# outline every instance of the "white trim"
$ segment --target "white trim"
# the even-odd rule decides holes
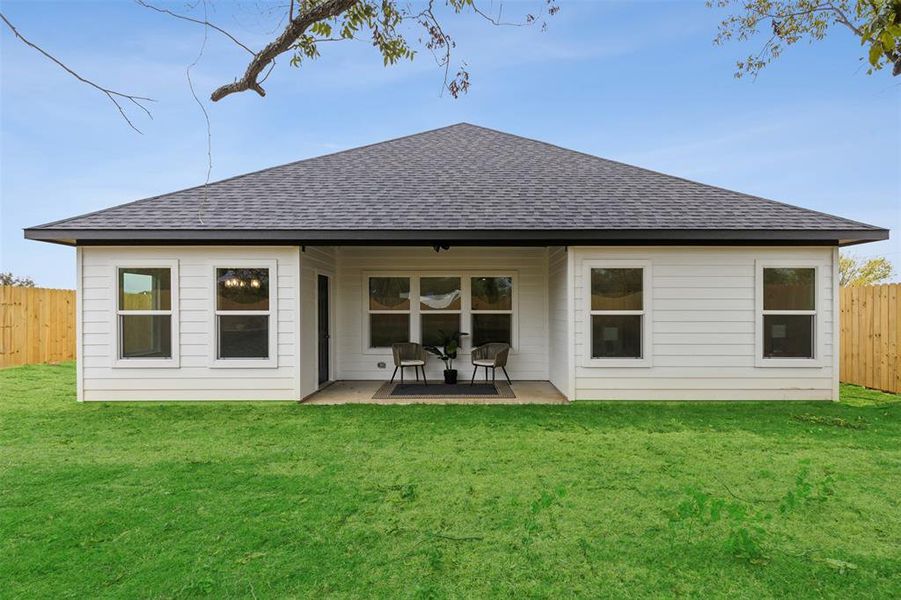
[[[334,333],[336,340],[340,340],[342,335],[342,323],[338,317],[340,309],[340,305],[337,297],[343,281],[341,253],[343,249],[339,246],[334,248],[334,252],[332,264],[333,274],[333,279],[335,298],[333,304]],[[336,380],[340,378],[342,353],[339,350],[339,343],[332,344],[333,351],[333,367]]]
[[[117,260],[112,267],[112,288],[114,295],[111,316],[111,359],[113,368],[180,368],[180,332],[179,305],[180,301],[179,284],[179,259],[155,258],[146,259],[135,259]],[[147,269],[158,268],[170,270],[170,310],[144,310],[126,311],[119,308],[119,270],[125,268],[140,268]],[[143,315],[170,315],[171,358],[121,358],[121,344],[122,334],[120,324],[120,316],[140,316]]]
[[[563,249],[567,255],[566,295],[567,321],[568,356],[567,363],[569,370],[568,383],[569,389],[564,392],[569,401],[574,401],[576,397],[576,370],[577,366],[576,337],[576,318],[577,312],[575,304],[575,253],[572,247],[567,246]]]
[[[415,305],[414,298],[418,298],[418,280],[415,284],[413,272],[407,271],[363,271],[362,276],[362,300],[363,304],[362,335],[362,353],[373,355],[391,355],[392,351],[390,347],[370,347],[370,314],[406,314],[408,318],[408,342],[418,338],[414,337],[414,328],[413,309]],[[370,310],[369,281],[371,277],[382,278],[409,278],[409,310]]]
[[[468,317],[468,335],[464,340],[463,354],[467,354],[471,350],[473,342],[472,337],[472,316],[484,314],[511,314],[511,320],[511,354],[517,354],[519,346],[519,314],[518,305],[519,283],[516,271],[466,271],[464,275],[466,282],[464,286],[464,293],[465,303],[463,308],[467,310],[464,314]],[[471,292],[471,279],[477,277],[510,278],[512,287],[511,310],[473,310],[471,306],[472,299]],[[545,277],[545,288],[547,288],[547,282]],[[545,315],[545,323],[548,316]],[[545,314],[547,306],[545,303]]]
[[[839,271],[840,260],[839,247],[834,247],[832,254],[832,282],[831,282],[833,298],[832,311],[832,326],[833,330],[832,349],[833,387],[833,401],[839,402],[840,398],[840,367],[841,321],[840,298],[840,269]]]
[[[84,402],[84,363],[83,334],[83,294],[84,290],[83,273],[83,263],[84,259],[82,247],[76,247],[76,317],[75,321],[76,337],[76,397],[78,402]]]
[[[551,339],[550,324],[550,300],[551,296],[550,289],[550,258],[553,247],[547,246],[545,250],[544,258],[542,268],[542,275],[544,290],[544,296],[543,301],[544,305],[543,316],[543,329],[542,336],[547,342],[548,352],[545,357],[544,366],[544,379],[550,382],[551,376],[550,339]]]
[[[297,264],[294,276],[293,288],[295,293],[294,308],[294,348],[295,352],[294,369],[294,396],[299,400],[303,398],[303,380],[302,369],[304,357],[302,340],[303,336],[302,307],[303,303],[302,298],[304,290],[302,288],[303,284],[304,252],[300,246],[296,247]]]
[[[218,260],[211,266],[209,311],[210,317],[210,368],[278,368],[278,286],[278,260],[253,260],[241,259],[230,261]],[[265,311],[219,311],[217,305],[217,269],[242,269],[244,268],[269,268],[269,309]],[[228,316],[254,315],[267,316],[269,320],[268,335],[268,358],[262,359],[247,358],[223,359],[218,357],[219,339],[218,318],[220,314]],[[299,328],[298,322],[295,329]]]
[[[810,260],[785,260],[755,259],[755,338],[754,342],[755,354],[755,367],[807,367],[818,368],[824,366],[825,344],[825,336],[821,334],[825,329],[825,320],[822,302],[822,262]],[[765,314],[782,315],[814,315],[814,329],[813,358],[763,358],[763,272],[764,268],[813,268],[815,272],[814,292],[815,296],[814,310],[768,310]]]
[[[648,368],[653,366],[653,307],[653,288],[652,265],[651,260],[607,259],[584,259],[582,263],[583,275],[582,279],[585,332],[585,351],[582,357],[582,367],[633,367]],[[599,311],[591,309],[591,270],[600,268],[623,269],[642,268],[642,310]],[[642,319],[642,345],[640,358],[602,358],[593,356],[592,347],[592,316],[598,314],[621,315],[640,315]]]
[[[416,281],[417,295],[415,296],[417,329],[418,339],[422,344],[422,335],[423,329],[422,325],[424,316],[433,315],[457,315],[458,319],[458,331],[465,332],[465,326],[463,316],[465,288],[467,279],[459,274],[454,272],[449,273],[435,274],[430,273],[424,274],[417,274]],[[459,280],[460,300],[460,309],[438,309],[422,310],[421,281],[424,278],[455,278]]]

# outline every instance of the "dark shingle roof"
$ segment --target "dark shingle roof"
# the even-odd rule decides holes
[[[62,237],[83,238],[78,232],[129,231],[134,235],[151,230],[210,232],[292,231],[301,240],[305,232],[470,231],[592,231],[597,232],[651,230],[660,232],[661,238],[676,230],[706,231],[783,232],[831,232],[842,231],[871,232],[866,239],[887,238],[886,230],[854,221],[698,183],[469,124],[457,125],[276,167],[177,192],[149,198],[26,230],[27,237],[46,238],[51,229]]]

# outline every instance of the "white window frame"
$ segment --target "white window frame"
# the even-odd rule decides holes
[[[463,319],[464,299],[464,278],[457,273],[419,273],[416,277],[417,282],[416,309],[418,314],[416,318],[418,322],[416,339],[422,344],[422,326],[423,316],[428,315],[453,314],[458,315],[460,331],[466,331]],[[460,308],[456,310],[451,309],[427,310],[423,310],[421,306],[421,280],[424,278],[458,278],[460,281]]]
[[[822,263],[808,260],[755,260],[755,367],[824,367],[823,358],[825,354],[825,320],[822,301],[823,291],[822,278],[824,271]],[[814,338],[812,346],[814,354],[813,358],[763,358],[764,334],[763,319],[764,315],[814,315]],[[765,268],[813,268],[815,272],[814,291],[814,310],[763,310],[764,292],[764,282],[763,273]]]
[[[410,294],[411,298],[409,314],[410,324],[410,341],[421,343],[421,315],[425,312],[436,314],[443,312],[452,313],[457,311],[420,311],[420,279],[424,277],[461,277],[461,308],[459,312],[461,330],[469,334],[463,337],[458,356],[468,355],[472,347],[471,277],[510,277],[513,285],[512,311],[475,311],[479,313],[512,313],[511,332],[511,353],[516,355],[518,346],[518,319],[519,315],[518,304],[518,273],[513,271],[453,270],[420,271],[410,270],[397,270],[395,271],[367,271],[362,273],[361,283],[362,291],[361,298],[363,309],[361,350],[363,354],[378,355],[391,355],[391,348],[370,348],[370,337],[369,315],[373,313],[385,313],[398,314],[406,311],[373,311],[369,309],[369,277],[406,277],[410,279]]]
[[[111,341],[112,368],[178,368],[180,364],[179,309],[179,264],[177,259],[162,259],[154,258],[119,261],[112,267],[112,278],[114,294],[111,328],[113,335]],[[152,269],[150,268],[170,269],[170,310],[122,310],[119,304],[120,295],[119,284],[119,270],[131,268]],[[121,358],[122,340],[121,316],[136,316],[169,315],[171,327],[171,356],[167,358]]]
[[[583,337],[584,341],[583,365],[591,367],[629,367],[648,368],[653,366],[653,287],[652,264],[650,260],[623,260],[592,259],[583,261],[582,281],[583,295],[583,308],[585,312]],[[641,315],[642,341],[641,358],[626,358],[618,357],[612,358],[594,357],[592,351],[592,319],[593,315]],[[635,269],[642,268],[642,310],[593,310],[591,304],[591,269]]]
[[[365,315],[363,326],[363,352],[367,354],[385,354],[390,355],[393,350],[389,347],[371,347],[370,336],[371,329],[370,324],[370,315],[375,314],[406,314],[409,321],[408,326],[409,336],[408,341],[418,340],[418,331],[414,334],[414,327],[418,329],[418,322],[413,317],[414,305],[418,305],[419,291],[418,281],[413,273],[397,271],[380,271],[378,272],[367,272],[363,274],[363,304]],[[370,278],[383,278],[408,278],[410,282],[409,303],[411,307],[407,310],[374,310],[370,309],[369,282]]]
[[[470,352],[473,346],[473,315],[488,314],[511,314],[511,353],[515,355],[518,351],[518,299],[519,287],[516,272],[480,271],[472,271],[466,273],[463,293],[465,298],[463,307],[466,311],[469,337],[464,338],[466,345],[466,353]],[[511,310],[476,310],[472,309],[471,279],[476,277],[510,278],[512,283]]]
[[[257,260],[237,259],[235,260],[218,260],[211,268],[210,319],[210,367],[215,368],[278,368],[278,270],[277,260]],[[269,307],[268,311],[252,310],[219,310],[217,304],[217,269],[244,269],[265,268],[269,269]],[[219,317],[223,316],[269,316],[268,338],[268,358],[219,358]]]

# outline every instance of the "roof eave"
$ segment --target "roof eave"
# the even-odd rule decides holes
[[[565,230],[269,230],[231,229],[226,230],[152,229],[92,229],[30,228],[23,231],[27,239],[70,245],[108,244],[114,243],[133,244],[207,244],[221,242],[227,243],[310,244],[318,243],[339,244],[359,244],[368,243],[393,244],[476,243],[528,245],[568,244],[572,245],[624,243],[675,243],[690,244],[737,243],[796,244],[800,243],[849,245],[889,239],[889,229],[781,230],[701,229]]]

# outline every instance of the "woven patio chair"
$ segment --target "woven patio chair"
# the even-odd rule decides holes
[[[507,380],[508,384],[513,385],[505,368],[511,347],[505,343],[487,343],[471,350],[471,360],[474,367],[471,383],[473,386],[478,367],[484,367],[486,382],[488,381],[488,369],[491,369],[491,383],[495,382],[496,368],[501,368]]]
[[[399,368],[401,375],[401,383],[404,383],[404,368],[413,367],[416,374],[416,380],[419,381],[419,370],[422,370],[423,383],[427,385],[426,375],[424,368],[428,356],[422,345],[418,343],[407,342],[392,344],[392,350],[395,367],[391,380],[392,384]]]

